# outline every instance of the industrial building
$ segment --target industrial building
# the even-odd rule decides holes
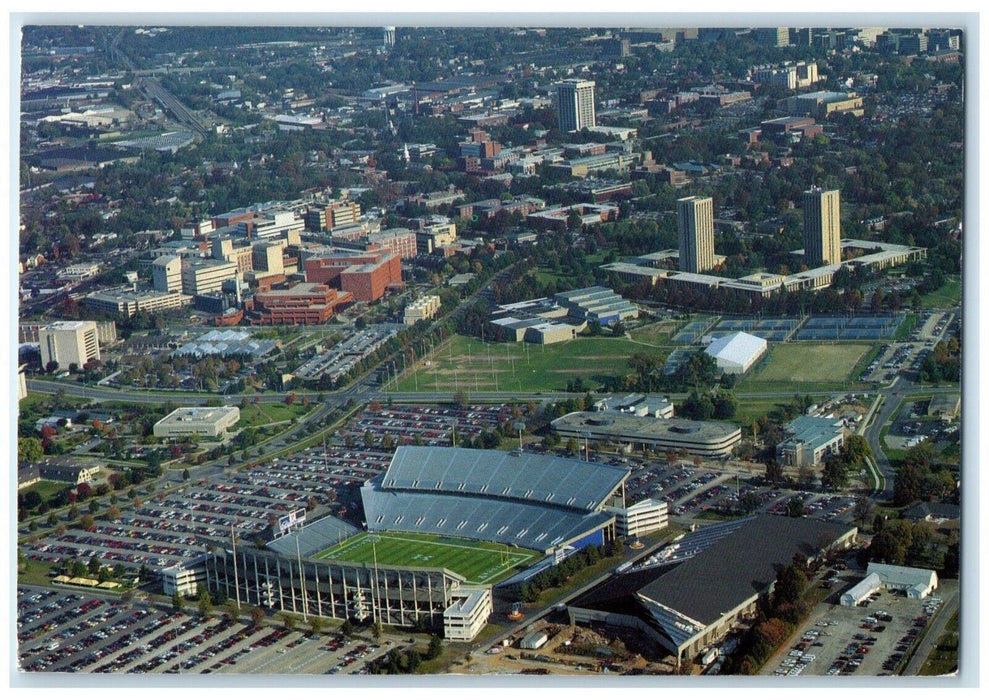
[[[831,418],[822,418],[810,416],[800,416],[789,423],[784,429],[784,440],[776,446],[776,460],[784,466],[798,468],[804,466],[813,466],[823,463],[830,455],[838,453],[844,444],[844,431],[841,421]]]
[[[809,562],[828,552],[848,548],[857,536],[857,528],[815,520],[762,515],[700,529],[672,545],[653,563],[631,568],[575,599],[568,607],[570,623],[627,627],[639,630],[658,643],[676,658],[677,666],[720,639],[738,622],[755,615],[759,599],[770,595],[780,569],[799,557]]]
[[[46,366],[51,362],[57,363],[60,369],[68,369],[72,364],[80,370],[89,360],[100,360],[100,348],[97,325],[95,321],[59,321],[39,329],[39,342],[42,367]]]
[[[764,356],[768,348],[768,342],[762,338],[742,332],[736,332],[717,339],[709,344],[705,352],[714,359],[718,368],[726,374],[740,375],[748,371],[760,359]]]
[[[171,438],[178,437],[200,436],[214,438],[221,437],[240,420],[240,412],[239,407],[183,407],[175,410],[156,423],[153,428],[153,434],[157,437]]]
[[[587,412],[581,411],[567,414],[550,422],[551,430],[562,438],[628,445],[633,449],[645,448],[675,452],[683,452],[703,457],[718,458],[727,457],[741,440],[741,428],[730,423],[679,419],[659,419],[646,416],[628,415],[617,412]]]

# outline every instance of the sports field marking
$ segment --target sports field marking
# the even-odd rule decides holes
[[[403,537],[390,534],[379,536],[379,545],[386,543],[403,543],[426,549],[440,547],[450,550],[463,550],[489,558],[498,555],[501,562],[498,566],[490,565],[474,574],[472,565],[458,570],[457,564],[445,564],[445,568],[456,571],[475,583],[485,583],[498,578],[512,569],[524,564],[538,556],[534,553],[505,552],[492,542],[493,547],[483,547]],[[363,533],[346,542],[324,551],[316,556],[318,560],[337,559],[346,559],[348,554],[360,552],[360,556],[355,558],[361,561],[368,560],[367,553],[369,534]],[[402,561],[394,561],[395,557],[384,557],[395,565],[427,565],[436,557],[428,553],[416,552],[398,558]],[[465,557],[466,562],[475,557]],[[507,564],[505,559],[500,558],[507,554]]]

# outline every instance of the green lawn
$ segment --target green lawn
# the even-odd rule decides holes
[[[799,342],[772,345],[767,360],[761,362],[760,367],[742,381],[738,388],[740,392],[772,391],[799,392],[837,390],[848,388],[849,382],[856,379],[853,374],[861,359],[874,346],[861,343],[809,343]]]
[[[959,302],[961,298],[961,281],[959,277],[951,276],[947,280],[939,289],[921,297],[921,303],[924,308],[950,308],[956,306]]]
[[[388,389],[404,392],[423,391],[564,391],[569,380],[581,378],[589,389],[597,385],[606,377],[628,372],[627,357],[649,348],[624,338],[600,337],[585,337],[550,345],[539,345],[524,343],[483,343],[477,339],[456,335],[441,346],[428,358],[429,365],[420,359],[414,372],[411,368],[394,384],[388,385]]]
[[[245,408],[240,408],[240,419],[233,429],[237,430],[251,426],[255,427],[289,420],[302,417],[312,408],[312,404],[304,407],[301,402],[290,405],[282,403],[266,403],[250,404]]]
[[[463,576],[471,583],[485,584],[497,581],[522,568],[539,557],[539,553],[530,550],[484,542],[428,535],[399,533],[377,535],[378,541],[373,544],[369,533],[362,533],[316,555],[315,559],[333,559],[361,563],[372,563],[376,560],[379,565],[412,566],[435,568],[446,568]]]
[[[958,627],[958,613],[956,612],[947,625],[945,633],[942,635],[919,671],[920,676],[937,676],[952,673],[958,669],[958,646],[959,642]]]

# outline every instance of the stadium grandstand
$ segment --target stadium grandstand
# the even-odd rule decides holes
[[[396,531],[461,537],[514,545],[547,554],[564,547],[578,548],[591,544],[604,544],[606,537],[613,538],[614,515],[603,511],[604,505],[624,505],[624,484],[629,472],[624,468],[541,455],[452,448],[400,446],[385,474],[361,488],[368,531]]]
[[[292,533],[287,533],[268,543],[268,549],[289,556],[299,555],[308,557],[316,554],[326,549],[329,543],[338,543],[356,535],[360,532],[355,526],[332,516],[325,516]]]

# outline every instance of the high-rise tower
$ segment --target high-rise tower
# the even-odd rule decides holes
[[[581,130],[586,127],[596,127],[594,96],[595,82],[586,80],[570,79],[557,84],[557,105],[560,130],[565,132]]]
[[[804,229],[804,259],[808,267],[813,267],[841,262],[840,231],[840,190],[824,190],[814,187],[803,193]]]
[[[711,197],[693,197],[677,199],[677,221],[679,244],[679,270],[686,272],[700,273],[712,269],[714,265],[714,230],[713,201]]]

